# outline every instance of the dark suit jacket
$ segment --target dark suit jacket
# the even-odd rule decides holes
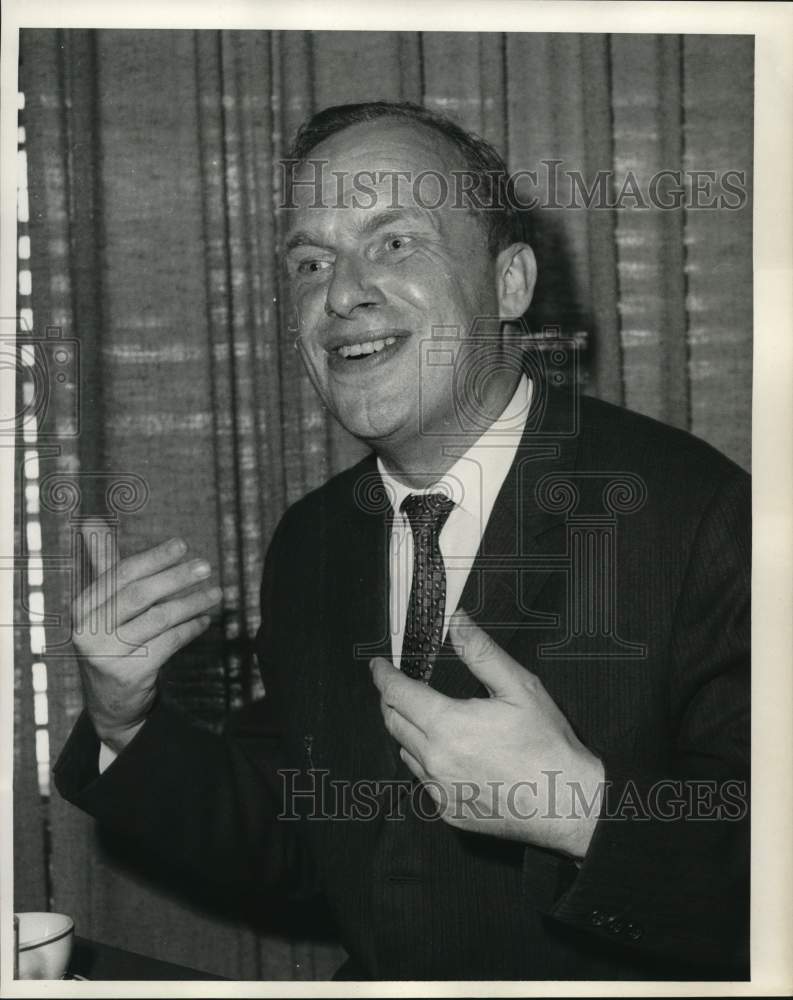
[[[389,516],[371,457],[292,506],[276,531],[265,564],[258,652],[267,694],[255,725],[222,738],[199,730],[160,704],[131,745],[100,778],[97,774],[97,740],[86,717],[79,721],[55,769],[61,794],[174,864],[223,884],[231,895],[255,892],[262,910],[274,905],[278,889],[322,892],[351,958],[341,976],[399,979],[739,978],[748,974],[748,833],[743,792],[748,776],[749,704],[750,485],[748,475],[710,447],[686,434],[604,403],[552,394],[537,396],[521,446],[497,501],[461,603],[515,659],[537,673],[584,743],[604,759],[608,799],[581,867],[557,853],[451,828],[431,815],[430,800],[413,786],[383,725],[367,662],[376,651],[388,654],[387,601]],[[457,699],[486,694],[446,644],[431,685]]]

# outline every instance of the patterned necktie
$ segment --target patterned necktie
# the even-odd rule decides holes
[[[441,493],[419,495],[409,494],[402,503],[400,508],[410,521],[414,545],[413,572],[411,592],[407,612],[402,651],[401,668],[406,675],[429,683],[435,658],[441,648],[446,598],[446,572],[439,545],[440,533],[455,503]]]

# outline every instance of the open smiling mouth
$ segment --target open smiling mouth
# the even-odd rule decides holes
[[[340,374],[347,372],[365,373],[386,364],[398,352],[402,349],[410,338],[410,331],[393,330],[393,331],[377,331],[377,335],[370,334],[368,338],[354,343],[347,343],[328,349],[328,364],[330,369]]]
[[[348,345],[343,345],[336,349],[336,353],[343,358],[350,360],[357,360],[379,352],[396,343],[397,337],[390,336],[385,338]]]

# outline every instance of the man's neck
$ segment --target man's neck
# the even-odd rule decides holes
[[[486,398],[479,403],[476,411],[481,417],[481,426],[465,431],[458,425],[414,435],[409,440],[394,444],[387,442],[378,443],[375,449],[377,454],[392,476],[405,485],[415,489],[424,489],[436,482],[451,468],[460,456],[472,446],[503,413],[516,391],[521,375],[505,372],[505,378],[491,380]]]

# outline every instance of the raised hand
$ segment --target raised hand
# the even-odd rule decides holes
[[[203,632],[211,621],[208,612],[221,601],[221,589],[205,585],[211,571],[207,562],[197,559],[184,561],[188,546],[176,538],[119,562],[112,531],[105,521],[86,522],[82,540],[93,570],[93,581],[72,604],[73,642],[78,655],[86,707],[100,739],[118,753],[125,747],[141,727],[154,702],[159,669],[172,655]]]
[[[490,698],[452,699],[405,675],[382,657],[371,661],[373,679],[380,692],[384,724],[401,745],[401,757],[437,803],[442,818],[452,826],[559,850],[573,857],[584,857],[597,820],[604,773],[602,762],[582,744],[538,678],[514,660],[462,612],[457,611],[450,624],[450,637],[458,655],[489,691]]]

